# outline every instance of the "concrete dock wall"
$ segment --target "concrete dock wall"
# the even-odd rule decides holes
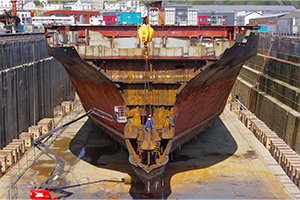
[[[0,69],[1,71],[7,69],[17,66],[36,61],[49,57],[49,54],[47,52],[46,45],[46,41],[44,37],[40,37],[38,38],[27,38],[20,40],[10,41],[2,40],[0,43]]]
[[[270,55],[278,59],[279,60],[268,59],[264,68],[263,72],[264,74],[293,86],[300,88],[300,69],[299,64],[290,64],[286,62],[293,62],[300,63],[300,40],[293,38],[281,38],[275,37],[277,38],[267,37],[259,37],[259,49],[263,51],[264,53],[268,54],[272,41],[274,42],[270,51]],[[261,52],[257,52],[261,55],[260,56],[256,56],[250,59],[246,64],[252,68],[260,71],[264,61],[265,57]]]
[[[74,94],[74,90],[72,84],[63,66],[56,60],[48,55],[46,49],[45,38],[40,39],[36,39],[17,41],[8,41],[0,46],[0,92],[1,107],[0,112],[0,148],[9,143],[13,138],[17,138],[20,133],[27,130],[28,127],[37,123],[41,118],[48,117],[53,117],[53,108],[67,98]]]
[[[295,151],[300,155],[300,143],[297,141],[300,141],[300,128],[299,124],[300,120],[300,113],[289,107],[270,95],[264,92],[254,89],[252,93],[250,111],[253,113],[281,138]],[[252,85],[245,80],[239,77],[233,89],[232,94],[237,94],[242,102],[248,105],[248,93]]]
[[[243,68],[234,86],[231,94],[232,100],[239,99],[253,113],[261,120],[265,122],[267,126],[275,132],[294,150],[299,154],[300,152],[300,129],[299,125],[300,119],[300,100],[299,77],[300,69],[299,65],[295,64],[286,63],[286,60],[275,60],[267,59],[265,67],[262,69],[265,57],[264,55],[258,54],[247,62]],[[294,55],[294,47],[299,41],[293,43],[289,40],[286,40],[287,47],[291,46],[292,51],[288,51],[285,53],[291,53],[293,61],[297,61],[297,55]],[[276,52],[274,49],[270,55],[277,56],[283,55],[283,53],[279,48]],[[282,41],[277,41],[277,45],[283,46]],[[260,46],[267,42],[261,41]],[[254,81],[259,77],[258,82]],[[288,58],[286,54],[284,58]],[[274,42],[275,45],[276,40]]]

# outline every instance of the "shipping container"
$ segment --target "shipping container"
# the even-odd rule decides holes
[[[159,20],[159,14],[158,10],[159,12],[158,8],[151,8],[149,11],[149,24],[152,25],[158,25],[159,23],[158,24]]]
[[[104,12],[103,15],[103,20],[105,23],[105,25],[116,25],[116,12]]]
[[[187,21],[187,25],[197,25],[198,23],[198,19],[197,17],[198,13],[197,9],[194,9],[188,8],[188,14]]]
[[[137,25],[141,24],[141,13],[139,12],[119,12],[121,13],[117,13],[117,25]]]
[[[176,23],[176,13],[175,8],[166,8],[165,11],[165,24],[168,25],[175,25]]]

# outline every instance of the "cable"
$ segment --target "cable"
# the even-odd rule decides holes
[[[288,64],[300,64],[300,62],[293,62],[281,60],[277,58],[271,56],[263,52],[262,50],[258,49],[260,52],[269,58],[270,58],[279,62],[285,63]]]
[[[279,93],[275,90],[266,86],[267,85],[261,84],[262,86],[263,87],[269,90],[269,91],[274,93],[277,94],[277,95],[282,97],[288,101],[297,105],[300,106],[300,104],[297,102]],[[239,76],[248,82],[253,80],[252,79],[252,78],[243,74],[240,74]],[[274,97],[276,97],[270,94],[270,93],[266,92],[268,94]],[[260,90],[259,87],[257,90],[263,91],[264,90]],[[280,101],[283,103],[285,102]]]
[[[278,80],[286,82],[287,81],[283,80],[284,78],[287,79],[288,79],[295,82],[295,83],[299,83],[297,84],[290,84],[296,87],[298,87],[299,84],[300,86],[300,81],[294,78],[278,73],[275,71],[270,70],[265,68],[265,69],[263,70],[268,72],[267,75],[274,78],[278,79]],[[256,70],[257,70],[258,67],[259,69],[259,65],[250,63],[247,63],[247,67],[248,66]],[[270,73],[272,73],[278,76],[280,76],[280,77],[276,77],[269,74]],[[280,79],[278,78],[282,78]]]
[[[261,68],[261,72],[260,70],[261,73],[257,74],[257,76],[254,82],[252,87],[249,92],[250,94],[248,96],[248,103],[249,101],[248,109],[250,109],[251,101],[252,100],[251,97],[253,93],[253,90],[256,84],[260,78],[260,76],[263,72],[265,66],[267,62],[267,58],[265,56],[263,64]],[[271,40],[271,44],[268,51],[268,54],[270,54],[273,44],[274,40]]]

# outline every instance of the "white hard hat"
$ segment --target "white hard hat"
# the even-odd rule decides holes
[[[151,117],[151,115],[148,116]]]

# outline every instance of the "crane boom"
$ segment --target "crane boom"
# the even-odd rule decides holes
[[[65,128],[71,124],[72,124],[83,118],[92,114],[99,116],[107,120],[112,121],[117,121],[119,122],[118,118],[118,114],[116,112],[117,116],[116,117],[112,117],[111,115],[100,110],[96,108],[93,108],[86,113],[81,116],[62,125],[54,129],[39,137],[34,140],[34,146],[38,148],[40,150],[52,160],[56,163],[56,164],[50,175],[44,182],[39,185],[41,186],[31,188],[30,193],[30,198],[33,199],[58,199],[55,197],[51,197],[48,187],[59,177],[61,176],[64,171],[65,164],[65,160],[58,155],[45,144],[46,141],[55,133],[64,128]]]

